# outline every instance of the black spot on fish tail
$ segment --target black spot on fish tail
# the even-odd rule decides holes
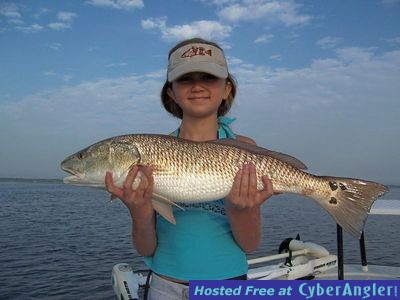
[[[335,205],[337,204],[337,199],[335,197],[331,197],[330,201],[329,202],[330,204]]]
[[[332,181],[329,181],[329,184],[332,191],[335,191],[338,187],[337,183]]]
[[[347,190],[347,188],[343,183],[339,183],[339,186],[341,190]]]

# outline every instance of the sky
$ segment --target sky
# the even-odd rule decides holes
[[[237,119],[231,126],[236,133],[252,137],[260,146],[292,155],[304,162],[313,174],[361,178],[400,185],[400,0],[305,1],[295,0],[195,0],[147,1],[143,0],[31,1],[0,0],[0,177],[45,178],[61,178],[67,175],[60,170],[59,164],[67,156],[104,138],[129,133],[169,133],[179,126],[179,120],[169,115],[160,104],[160,90],[166,78],[167,53],[176,43],[186,38],[201,37],[218,42],[226,53],[230,71],[238,81],[238,94],[229,116]]]

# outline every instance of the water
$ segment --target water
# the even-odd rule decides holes
[[[0,299],[115,299],[111,284],[110,276],[113,265],[120,262],[131,263],[138,268],[142,268],[143,264],[131,244],[131,221],[126,209],[119,201],[109,202],[107,193],[101,190],[68,186],[56,181],[8,180],[0,180]],[[293,237],[298,233],[304,241],[316,241],[335,253],[336,225],[327,214],[310,200],[292,195],[280,195],[269,200],[263,207],[264,234],[262,244],[258,252],[250,256],[276,254],[280,243],[284,238]],[[370,216],[365,229],[367,252],[369,263],[400,265],[398,231],[400,227],[400,218],[393,216]],[[359,262],[358,242],[345,233],[345,262]],[[384,197],[388,199],[400,199],[400,187],[391,187],[391,192]]]

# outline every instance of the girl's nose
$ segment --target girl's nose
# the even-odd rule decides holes
[[[192,81],[192,91],[204,90],[203,83],[205,82],[200,78],[193,78]]]

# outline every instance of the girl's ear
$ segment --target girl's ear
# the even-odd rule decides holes
[[[169,97],[175,101],[175,95],[173,91],[171,86],[167,88],[167,94]]]
[[[228,97],[230,94],[232,90],[232,85],[230,81],[227,81],[225,85],[224,94],[223,100],[224,99],[228,99]]]

